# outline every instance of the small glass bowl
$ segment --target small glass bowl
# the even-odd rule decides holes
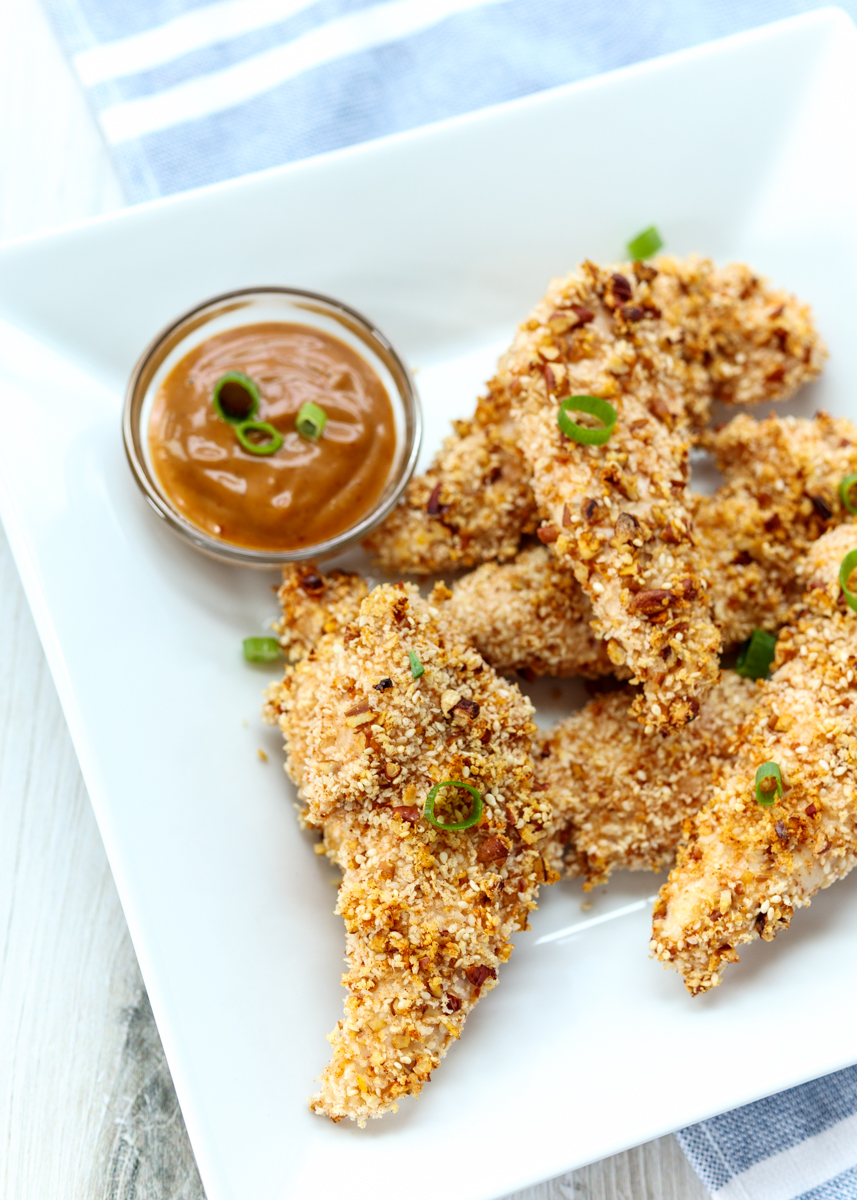
[[[386,337],[363,315],[338,301],[320,294],[285,287],[259,287],[231,292],[213,298],[180,316],[155,337],[136,364],[127,387],[123,416],[124,446],[134,477],[152,508],[178,536],[203,553],[229,563],[258,567],[267,567],[311,559],[321,559],[340,553],[368,535],[394,508],[415,469],[422,435],[422,416],[419,398],[410,371]],[[394,413],[396,433],[396,451],[385,487],[373,509],[357,523],[324,543],[293,550],[274,551],[254,550],[217,539],[187,520],[176,508],[159,483],[149,452],[148,427],[152,406],[161,383],[184,356],[207,339],[226,330],[264,322],[279,322],[314,327],[343,341],[375,370],[388,392]]]

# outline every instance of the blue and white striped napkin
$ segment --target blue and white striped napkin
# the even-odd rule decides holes
[[[542,0],[43,0],[104,133],[130,200],[150,199],[305,157],[486,106],[821,6],[804,0]],[[854,1067],[693,1126],[675,1135],[704,1184],[720,1200],[857,1200],[857,1071]],[[843,4],[857,18],[857,0]]]

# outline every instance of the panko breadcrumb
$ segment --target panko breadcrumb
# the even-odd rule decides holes
[[[737,946],[759,938],[769,941],[790,924],[796,909],[807,906],[815,892],[847,874],[857,861],[857,740],[854,717],[857,694],[857,615],[845,606],[837,577],[843,556],[857,546],[857,528],[849,523],[827,533],[812,546],[801,566],[807,592],[778,638],[773,678],[760,686],[757,704],[744,724],[735,762],[722,773],[711,798],[693,820],[672,871],[655,904],[651,948],[654,957],[680,973],[692,995],[718,985],[727,964],[738,961]],[[784,792],[769,807],[757,803],[755,785],[757,768],[773,761],[781,770]]]
[[[605,883],[614,869],[661,871],[672,864],[685,820],[695,813],[710,793],[712,775],[733,760],[742,725],[755,703],[756,683],[727,670],[702,703],[698,720],[679,730],[648,735],[629,714],[629,696],[626,688],[599,696],[538,739],[534,753],[536,787],[542,789],[554,813],[554,831],[544,855],[552,869],[573,876],[584,875],[584,890]]]
[[[332,632],[323,635],[268,693],[268,718],[279,723],[287,743],[287,771],[298,787],[304,824],[322,832],[325,852],[344,871],[337,908],[346,922],[348,971],[343,980],[348,992],[344,1018],[330,1037],[334,1052],[311,1105],[317,1113],[364,1122],[396,1108],[398,1098],[420,1092],[482,993],[495,986],[498,967],[510,957],[513,931],[525,928],[540,884],[552,878],[542,857],[551,815],[543,797],[532,792],[532,705],[484,662],[448,613],[422,600],[413,584],[377,586],[352,612],[353,590],[331,588]],[[456,832],[435,828],[422,814],[430,788],[448,779],[471,784],[482,794],[484,806],[478,825]],[[469,792],[445,788],[437,798],[435,812],[448,822],[462,819],[473,803]],[[299,623],[312,627],[322,601],[298,585],[284,589]],[[341,617],[351,608],[353,618],[343,630]]]

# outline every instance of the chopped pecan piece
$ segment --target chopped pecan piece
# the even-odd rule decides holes
[[[373,689],[381,692],[393,688],[393,683],[390,677],[385,677],[378,682],[377,684],[373,685]]]
[[[618,305],[623,305],[630,301],[632,296],[632,288],[630,283],[626,277],[618,273],[611,275],[610,282],[610,288],[614,302]]]
[[[300,577],[299,585],[306,593],[314,598],[318,598],[324,593],[326,586],[324,579],[314,571],[310,571]]]
[[[468,979],[476,989],[481,988],[488,978],[496,979],[497,975],[495,969],[482,964],[465,968],[465,973]]]
[[[370,711],[370,705],[368,699],[364,699],[349,709],[344,714],[346,718],[355,716],[366,713]]]
[[[454,707],[453,712],[463,715],[471,721],[475,719],[478,715],[480,710],[479,704],[471,699],[461,698]]]
[[[492,835],[484,840],[477,851],[477,862],[481,863],[496,862],[502,864],[507,858],[510,852],[511,846],[508,840],[499,835]]]
[[[458,997],[451,993],[447,992],[445,995],[446,1011],[451,1014],[459,1011],[462,1006],[462,1001]]]
[[[628,606],[628,611],[633,614],[637,614],[645,616],[651,616],[659,614],[668,609],[676,600],[676,596],[671,590],[663,589],[644,589],[632,596]]]
[[[559,531],[555,525],[551,524],[547,524],[541,526],[537,531],[537,535],[540,541],[546,544],[550,544],[556,542],[559,536]]]
[[[631,323],[640,321],[647,315],[644,309],[636,305],[625,304],[621,309],[622,315],[627,322]]]
[[[654,268],[640,261],[635,261],[633,265],[634,274],[640,282],[650,282],[657,277],[658,271]]]
[[[420,818],[420,810],[415,806],[397,806],[390,809],[391,813],[403,821],[413,824],[417,822]]]
[[[427,514],[432,516],[439,515],[441,511],[441,506],[439,500],[440,494],[442,487],[442,483],[438,482],[433,488],[426,505],[426,510]]]
[[[649,411],[658,419],[672,429],[674,422],[674,417],[665,401],[659,396],[655,396],[648,404]]]
[[[638,536],[640,528],[639,522],[632,514],[625,512],[621,512],[618,518],[615,527],[615,535],[618,542],[625,543],[632,540]]]
[[[563,505],[562,522],[563,527],[568,527],[572,524],[571,517],[571,512],[567,503]]]
[[[585,498],[581,503],[581,510],[585,520],[591,524],[596,523],[604,519],[606,515],[606,509],[604,505],[596,499]]]
[[[817,514],[824,520],[829,520],[833,515],[833,511],[822,497],[818,496],[809,496],[810,499]]]

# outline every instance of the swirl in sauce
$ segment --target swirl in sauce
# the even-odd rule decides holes
[[[387,481],[396,450],[395,418],[388,393],[375,371],[349,346],[325,332],[297,324],[261,323],[232,329],[206,340],[175,365],[156,395],[149,424],[149,441],[152,463],[163,492],[179,513],[207,534],[234,545],[258,550],[287,551],[317,545],[351,528],[374,507]],[[217,380],[230,371],[241,371],[255,381],[262,396],[255,419],[272,424],[284,437],[283,447],[271,456],[257,456],[242,449],[231,426],[218,416],[211,401]],[[319,442],[307,441],[295,429],[295,416],[307,400],[325,409],[328,420]]]

